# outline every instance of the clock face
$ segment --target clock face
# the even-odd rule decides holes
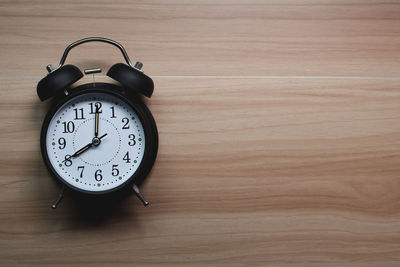
[[[59,108],[51,119],[48,125],[45,144],[49,161],[52,167],[59,177],[68,184],[83,191],[90,192],[97,192],[108,191],[120,186],[132,177],[138,169],[143,159],[145,148],[145,135],[142,123],[134,109],[120,98],[110,94],[91,92],[74,97],[66,102]]]

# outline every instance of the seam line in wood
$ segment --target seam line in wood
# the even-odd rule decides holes
[[[336,79],[357,80],[370,79],[393,80],[400,80],[400,76],[216,76],[212,75],[198,76],[163,76],[151,75],[152,78],[163,79]],[[34,75],[32,76],[0,76],[0,79],[40,79],[46,76],[38,76]],[[108,76],[102,75],[96,75],[95,77],[104,78]]]

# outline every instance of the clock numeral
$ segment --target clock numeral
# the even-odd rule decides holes
[[[97,171],[96,169],[95,176],[95,180],[97,181],[101,181],[103,177],[101,173],[103,172],[101,171],[103,170],[99,169]]]
[[[84,166],[78,166],[77,168],[78,172],[80,168],[81,169],[80,176],[81,179],[83,176]]]
[[[122,119],[122,122],[125,123],[123,127],[121,128],[124,129],[128,129],[131,127],[127,124],[129,124],[129,119],[125,117],[125,118]]]
[[[67,154],[65,157],[64,161],[63,161],[66,167],[70,167],[72,164],[71,155]]]
[[[111,114],[111,118],[116,118],[115,113],[114,107],[110,107],[112,115]]]
[[[119,170],[117,169],[118,165],[112,165],[112,176],[118,176],[119,174]]]
[[[75,113],[75,120],[80,120],[85,119],[84,115],[83,108],[78,109],[76,108],[74,109],[73,109]]]
[[[66,146],[66,142],[65,138],[61,137],[60,139],[59,137],[58,143],[59,145],[59,149],[64,149]]]
[[[92,104],[94,103],[89,103],[91,112],[89,113],[91,114],[95,114],[97,109],[98,109],[98,113],[102,113],[101,109],[102,105],[102,103],[100,102],[95,102],[97,103]]]
[[[128,143],[130,146],[134,146],[136,144],[135,135],[133,134],[131,134],[128,136],[130,140]]]
[[[130,163],[130,159],[131,160],[129,156],[129,152],[127,152],[123,158],[123,160],[124,160],[128,163]]]
[[[63,122],[63,124],[62,122],[64,129],[63,133],[70,133],[74,132],[75,128],[75,126],[73,122],[71,121],[67,122]]]

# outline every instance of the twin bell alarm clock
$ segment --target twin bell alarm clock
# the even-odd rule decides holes
[[[65,50],[58,67],[47,66],[48,74],[37,84],[37,94],[41,101],[52,99],[51,107],[44,120],[40,139],[41,151],[44,162],[49,172],[54,179],[61,184],[62,188],[52,208],[56,208],[63,196],[65,189],[69,189],[81,195],[101,198],[107,195],[118,194],[123,191],[129,191],[135,193],[145,206],[148,203],[140,192],[139,187],[152,168],[155,161],[158,149],[158,134],[155,121],[150,111],[142,100],[142,96],[150,98],[154,89],[153,80],[142,72],[142,63],[138,62],[133,66],[122,45],[112,40],[99,37],[90,37],[72,43]],[[126,63],[115,63],[106,74],[118,84],[96,82],[73,86],[84,75],[78,67],[64,64],[70,49],[87,42],[102,42],[110,44],[120,49]],[[102,72],[100,68],[85,69],[84,74],[91,74]]]

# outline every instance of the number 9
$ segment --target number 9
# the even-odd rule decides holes
[[[60,149],[64,149],[66,145],[66,141],[65,138],[61,137],[60,139],[59,137],[58,144],[60,145],[59,148]]]

